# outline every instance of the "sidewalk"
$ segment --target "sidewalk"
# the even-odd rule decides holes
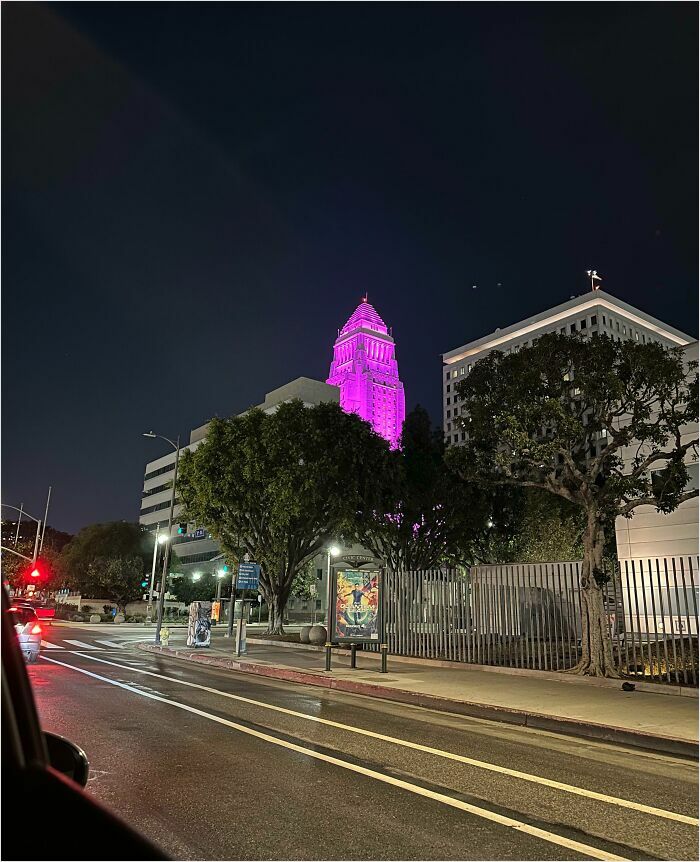
[[[662,696],[647,683],[644,690],[622,692],[619,685],[596,685],[594,681],[570,684],[571,676],[562,681],[550,674],[545,678],[522,674],[496,673],[471,665],[431,666],[389,656],[389,672],[381,675],[379,661],[373,654],[358,652],[356,669],[350,669],[349,651],[333,649],[333,671],[325,672],[323,652],[314,649],[263,644],[249,638],[247,655],[235,658],[233,641],[219,636],[213,638],[211,648],[196,650],[186,647],[183,635],[178,631],[165,649],[146,643],[138,645],[143,650],[163,653],[189,661],[430,708],[525,726],[635,746],[698,759],[698,692],[686,691],[687,696]]]

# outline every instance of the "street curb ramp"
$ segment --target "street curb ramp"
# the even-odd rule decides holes
[[[635,747],[698,761],[698,745],[693,741],[681,738],[657,735],[615,726],[549,715],[535,712],[460,700],[454,700],[435,695],[388,687],[372,683],[337,678],[320,671],[302,670],[281,665],[263,664],[151,644],[139,643],[138,648],[144,651],[161,654],[185,661],[340,691],[368,696],[444,712],[453,713],[520,726]]]

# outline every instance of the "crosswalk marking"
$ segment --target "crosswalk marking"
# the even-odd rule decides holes
[[[125,644],[103,639],[96,639],[96,643],[104,645],[109,647],[123,649],[125,646]]]
[[[41,641],[41,646],[46,649],[62,650],[65,648],[58,645],[49,642],[44,640]]]
[[[85,649],[100,650],[100,647],[96,647],[92,644],[85,643],[79,640],[65,639],[65,642]]]

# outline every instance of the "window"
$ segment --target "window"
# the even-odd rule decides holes
[[[446,391],[449,392],[450,392],[451,388],[451,385],[449,384],[447,384]]]
[[[143,490],[142,497],[144,498],[169,489],[171,488],[171,483],[169,482],[144,491]]]
[[[686,467],[688,474],[688,481],[685,487],[685,491],[696,490],[700,487],[700,464],[697,463],[687,464]]]
[[[603,314],[602,319],[603,326],[606,326],[606,316],[604,315]]]
[[[593,326],[597,325],[597,315],[592,315],[590,319],[591,325]]]
[[[626,325],[623,325],[623,335],[625,335],[627,334],[627,330]]]
[[[620,331],[620,322],[618,321],[616,321],[616,327],[618,334]]]
[[[639,332],[637,331],[635,331],[635,340],[638,341],[639,341]]]
[[[587,326],[587,321],[585,318],[580,321],[580,329],[585,329]]]
[[[322,603],[320,599],[316,599],[315,605],[316,609],[316,610],[320,610],[322,606]]]
[[[446,417],[449,418],[450,418],[451,414],[451,412],[449,408],[446,412]]]
[[[145,481],[168,472],[174,472],[174,461],[173,463],[160,468],[144,475],[144,481]]]
[[[446,403],[448,406],[451,402],[451,398],[448,396],[446,399]]]
[[[471,372],[473,366],[471,365],[473,364],[469,364],[468,367],[468,371]]]
[[[458,442],[459,436],[458,434],[454,434],[453,440],[456,444]]]
[[[465,368],[463,365],[459,370],[460,376],[463,376],[465,373]]]
[[[569,326],[569,333],[571,334],[575,332],[576,331],[576,327],[575,323],[571,323]]]
[[[450,376],[450,371],[447,371],[446,374],[446,380],[448,380],[449,382]]]
[[[458,372],[456,368],[452,373],[452,377],[453,379],[457,377],[458,376]]]
[[[466,439],[466,432],[462,432],[461,437],[462,441],[465,441]]]

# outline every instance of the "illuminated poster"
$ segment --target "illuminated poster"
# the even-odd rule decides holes
[[[336,599],[334,640],[372,641],[379,639],[379,572],[348,571],[337,571],[336,580]]]
[[[191,602],[189,610],[189,615],[187,637],[187,646],[198,648],[199,647],[209,647],[211,638],[211,621],[210,617],[211,603],[207,602]]]

